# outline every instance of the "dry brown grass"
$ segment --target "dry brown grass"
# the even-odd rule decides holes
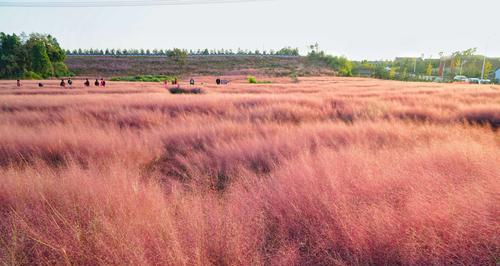
[[[170,95],[159,84],[111,83],[108,88],[60,90],[54,80],[41,89],[28,82],[20,89],[14,88],[15,82],[0,81],[0,263],[10,265],[30,264],[227,265],[395,265],[461,264],[472,265],[495,265],[500,254],[499,232],[500,154],[499,144],[500,87],[494,86],[405,83],[364,79],[324,78],[304,78],[298,83],[283,79],[273,79],[273,84],[250,85],[241,77],[234,79],[229,86],[216,87],[209,76],[196,79],[208,93],[204,95]]]

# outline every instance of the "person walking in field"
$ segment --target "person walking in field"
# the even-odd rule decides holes
[[[97,78],[94,83],[95,86],[99,86],[99,82]]]
[[[85,86],[88,87],[90,86],[90,81],[89,83],[88,77],[84,83]]]
[[[44,86],[43,83],[39,82],[41,83],[38,83],[38,87],[43,87]]]
[[[190,85],[195,85],[195,81],[192,77],[190,80]]]
[[[64,87],[66,87],[66,84],[63,78],[60,83],[60,87],[66,88]]]
[[[104,79],[102,77],[101,79],[101,84],[99,84],[103,87],[105,87],[106,83]]]
[[[19,79],[17,81],[17,87],[21,87],[21,83]]]
[[[67,82],[68,82],[68,84],[69,88],[73,88],[72,87],[73,82],[70,77]]]

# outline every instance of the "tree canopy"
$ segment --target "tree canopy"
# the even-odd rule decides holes
[[[19,36],[15,34],[10,35],[2,32],[0,34],[0,78],[46,78],[56,76],[66,76],[70,74],[64,62],[66,56],[65,52],[60,46],[56,38],[50,35],[33,33],[28,36],[23,34]]]
[[[286,47],[279,50],[245,50],[239,49],[235,51],[231,49],[210,49],[187,50],[183,49],[181,50],[190,56],[213,56],[217,55],[221,56],[228,55],[238,55],[261,56],[300,56],[298,48]],[[77,56],[81,55],[86,56],[90,55],[95,56],[103,55],[116,56],[124,55],[143,56],[165,56],[174,51],[174,49],[155,49],[151,50],[147,49],[112,49],[109,48],[105,49],[77,49],[64,51],[66,55]]]
[[[343,56],[339,56],[325,55],[324,51],[320,51],[318,44],[310,45],[310,51],[307,57],[310,63],[317,64],[322,64],[327,66],[338,72],[339,75],[344,76],[352,76],[352,72],[353,66],[352,62]]]

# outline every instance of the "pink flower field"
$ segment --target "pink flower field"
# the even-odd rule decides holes
[[[227,77],[231,82],[226,86],[215,86],[215,77],[198,77],[197,82],[207,93],[199,95],[172,95],[158,83],[108,82],[108,87],[84,89],[82,80],[76,80],[73,89],[59,89],[57,80],[47,81],[40,90],[34,81],[25,81],[19,89],[13,81],[0,81],[0,265],[42,265],[65,264],[92,265],[497,265],[500,255],[500,85],[415,83],[356,78],[310,77],[293,82],[288,78],[259,78],[273,82],[268,84],[248,84],[244,77]]]

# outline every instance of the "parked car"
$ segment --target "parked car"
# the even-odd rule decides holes
[[[467,82],[468,78],[466,76],[458,75],[454,77],[454,80],[460,82]]]
[[[468,81],[469,83],[474,84],[491,84],[491,80],[487,79],[471,78],[469,78]]]
[[[480,79],[476,78],[470,78],[466,81],[472,84],[480,84]]]

